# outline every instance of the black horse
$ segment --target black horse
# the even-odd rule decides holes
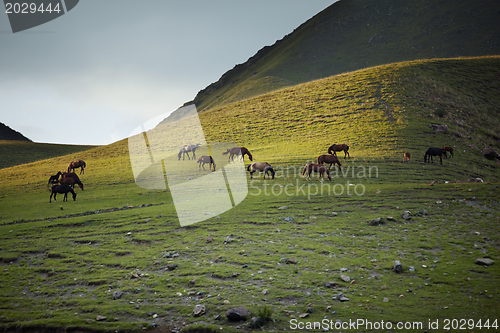
[[[440,166],[442,163],[442,155],[445,155],[446,153],[443,149],[432,147],[426,151],[426,152],[424,156],[424,163],[427,162],[432,161],[433,163],[433,156],[439,156],[440,160]]]
[[[51,202],[52,197],[52,195],[57,203],[56,196],[59,193],[64,193],[64,195],[63,202],[68,200],[67,199],[68,192],[72,193],[73,199],[75,202],[77,194],[74,191],[70,186],[66,184],[61,184],[63,185],[56,185],[52,186],[51,191],[49,202]]]
[[[61,176],[61,171],[57,171],[59,172],[55,175],[50,176],[50,177],[48,181],[48,185],[53,184],[57,184],[59,181],[59,176]]]

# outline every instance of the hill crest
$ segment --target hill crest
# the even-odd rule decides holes
[[[271,46],[264,47],[246,61],[223,74],[220,79],[199,92],[193,100],[184,105],[195,103],[199,112],[289,86],[342,73],[383,64],[421,59],[480,56],[500,54],[500,31],[497,26],[500,19],[500,1],[488,0],[480,3],[466,2],[457,3],[451,0],[423,1],[416,0],[401,2],[390,0],[340,0],[301,25],[291,33]]]

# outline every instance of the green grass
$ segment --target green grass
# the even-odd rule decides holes
[[[372,321],[431,321],[458,318],[482,320],[499,318],[500,197],[498,163],[484,159],[477,149],[491,143],[497,150],[499,97],[489,91],[498,91],[499,57],[486,58],[430,60],[394,64],[336,76],[243,101],[199,115],[208,141],[234,142],[248,147],[258,161],[270,161],[277,171],[276,180],[264,181],[261,175],[249,182],[249,194],[242,203],[221,215],[187,227],[180,227],[169,191],[143,189],[134,184],[126,141],[72,154],[0,170],[0,327],[4,329],[55,328],[138,332],[157,324],[159,332],[185,327],[185,331],[258,331],[243,323],[229,323],[224,316],[228,308],[245,305],[255,317],[266,319],[262,330],[290,331],[290,320],[307,321],[366,319]],[[47,178],[77,156],[88,162],[81,179],[86,190],[76,190],[78,200],[48,204]],[[299,168],[323,153],[334,142],[348,142],[352,158],[341,161],[343,169],[329,182],[305,181]],[[429,146],[455,146],[455,158],[424,165],[423,152]],[[436,122],[449,125],[449,134],[435,134],[428,126]],[[178,161],[179,167],[198,175],[195,161]],[[475,259],[490,256],[496,263],[488,268],[475,264]],[[191,315],[195,304],[205,304],[207,313],[199,318]],[[412,152],[413,160],[408,164],[401,164],[403,149]],[[401,275],[391,270],[395,260],[400,260],[405,270]],[[371,227],[367,222],[380,216],[383,224]],[[335,299],[341,291],[351,301],[342,303]],[[214,156],[219,167],[223,167],[226,156]],[[400,215],[408,209],[413,217],[406,222]],[[342,273],[354,279],[354,284],[341,281]],[[305,320],[300,317],[310,307],[314,310]],[[434,113],[441,107],[447,111],[442,117]],[[120,299],[112,299],[114,291],[124,293]],[[480,176],[485,183],[466,182]],[[168,264],[178,264],[176,270],[165,270]],[[456,138],[451,132],[462,133],[463,139]],[[326,283],[337,283],[334,289]]]

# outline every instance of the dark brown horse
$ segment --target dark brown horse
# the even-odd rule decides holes
[[[67,169],[67,173],[72,172],[76,169],[79,168],[81,168],[80,174],[84,173],[84,168],[86,167],[86,163],[82,160],[77,160],[79,161],[74,161],[70,163]]]
[[[84,188],[83,184],[75,173],[63,173],[59,181],[60,184],[66,184],[74,188],[74,185],[77,184],[82,189],[80,190],[84,190]]]
[[[212,157],[210,156],[202,156],[198,159],[197,163],[199,163],[199,171],[202,166],[204,171],[205,171],[204,165],[207,164],[209,164],[209,169],[210,171],[212,164],[213,166],[213,171],[215,171],[216,167],[215,163]]]
[[[403,162],[401,163],[408,163],[410,162],[411,154],[410,152],[404,152]]]
[[[306,164],[303,170],[302,175],[303,176],[307,173],[306,180],[310,180],[311,178],[311,174],[313,171],[319,173],[319,177],[318,180],[324,179],[324,173],[326,173],[329,180],[331,180],[330,172],[329,171],[324,164],[316,164],[308,163],[310,164]]]
[[[328,154],[332,154],[336,156],[336,152],[339,151],[344,151],[345,157],[344,155],[344,159],[345,159],[347,155],[350,159],[350,155],[348,151],[349,150],[349,146],[346,144],[334,144],[328,148]]]
[[[192,159],[193,157],[193,161],[196,157],[195,152],[198,147],[202,145],[201,144],[197,144],[195,145],[184,145],[180,150],[178,154],[178,159],[179,161],[181,157],[181,155],[183,160],[185,159],[185,155],[187,155],[189,161],[191,159],[189,155],[189,151],[190,152],[193,154]]]
[[[448,152],[450,153],[450,157],[452,157],[453,159],[454,154],[453,156],[453,151],[454,151],[452,147],[450,147],[446,146],[441,149],[444,151],[444,155],[446,159],[448,158],[447,153]]]
[[[333,155],[320,155],[319,157],[318,155],[317,162],[319,164],[324,164],[328,163],[329,164],[329,168],[328,168],[330,171],[331,166],[337,164],[340,171],[341,169],[341,165],[337,156]]]
[[[236,156],[241,155],[241,158],[244,162],[244,156],[247,154],[251,162],[252,160],[253,162],[253,158],[251,154],[247,148],[243,147],[235,147],[233,148],[227,149],[227,151],[222,153],[224,155],[225,155],[229,154],[228,163],[231,159],[231,161],[234,161],[234,156]]]
[[[59,172],[55,175],[50,176],[49,180],[48,181],[48,185],[53,184],[57,184],[59,180],[59,176],[62,174],[61,171],[57,171]]]
[[[254,162],[247,167],[247,171],[251,172],[250,173],[251,179],[253,179],[253,173],[257,171],[264,172],[264,180],[266,175],[268,175],[268,180],[269,178],[269,172],[271,175],[271,179],[274,179],[275,175],[275,171],[274,170],[270,164],[266,162]]]
[[[424,156],[424,163],[431,161],[433,162],[433,156],[439,156],[440,160],[440,166],[442,163],[442,155],[444,155],[446,154],[443,150],[439,148],[431,147],[426,152]]]
[[[65,184],[61,185],[56,185],[52,186],[51,190],[51,194],[49,200],[50,203],[53,195],[55,201],[57,202],[56,197],[57,193],[64,193],[64,195],[63,202],[68,200],[67,199],[68,192],[72,193],[73,199],[75,202],[77,194],[74,191],[69,185]]]

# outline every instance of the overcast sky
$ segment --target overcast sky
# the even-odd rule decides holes
[[[222,74],[248,59],[264,46],[273,44],[313,16],[332,4],[335,0],[254,0],[250,1],[228,0],[81,0],[75,8],[55,20],[22,32],[12,33],[7,15],[3,9],[0,16],[0,121],[36,142],[79,144],[108,144],[127,137],[137,126],[159,115],[173,111],[184,103],[193,99],[199,90],[218,80]]]

